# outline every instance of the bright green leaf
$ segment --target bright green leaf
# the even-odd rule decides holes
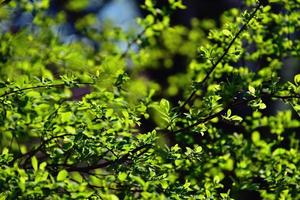
[[[57,176],[57,181],[63,181],[67,178],[68,174],[68,171],[64,170],[63,170],[59,171],[59,172]]]
[[[31,159],[32,166],[35,172],[36,171],[38,170],[38,161],[36,157],[34,155]]]
[[[297,86],[299,86],[300,84],[300,74],[298,74],[294,76],[294,81]]]
[[[250,94],[255,95],[255,91],[256,91],[254,87],[250,85],[249,84],[248,89],[250,93]]]
[[[120,172],[118,175],[118,179],[122,182],[124,182],[126,180],[127,176],[127,174],[123,172]]]

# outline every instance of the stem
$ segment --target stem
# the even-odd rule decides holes
[[[13,161],[10,162],[12,163],[16,162],[15,161],[24,157],[27,157],[25,161],[25,162],[33,156],[45,146],[46,144],[54,139],[61,138],[66,136],[70,136],[74,134],[62,134],[64,135],[54,136],[48,139],[43,141],[37,148],[33,149],[30,151],[24,154],[19,156],[20,157],[16,157]]]
[[[121,54],[120,59],[122,59],[126,57],[128,55],[129,51],[134,44],[142,37],[148,28],[152,26],[152,24],[151,24],[147,26],[129,43],[128,44],[126,50]]]
[[[210,76],[214,71],[219,63],[221,63],[221,62],[228,53],[230,49],[236,40],[243,31],[244,31],[251,20],[251,18],[252,20],[259,9],[261,4],[259,3],[255,9],[251,14],[249,18],[246,22],[240,29],[238,32],[231,41],[223,53],[213,65],[204,78],[200,83],[202,91],[205,86],[206,83]],[[184,102],[180,107],[179,109],[180,113],[184,108],[192,99],[195,95],[198,90],[196,89],[194,89],[187,99]]]
[[[33,86],[31,87],[23,88],[16,90],[14,90],[9,92],[3,93],[5,94],[0,95],[0,98],[4,97],[17,93],[28,90],[43,88],[52,87],[62,87],[66,86],[66,85],[62,83],[60,84],[44,85]],[[83,85],[90,85],[94,83],[78,83],[76,84]]]
[[[138,147],[137,147],[128,153],[116,160],[112,161],[106,161],[106,162],[95,165],[79,167],[75,166],[70,166],[69,168],[65,169],[70,172],[75,171],[82,172],[86,172],[97,169],[102,168],[103,168],[117,164],[121,164],[129,160],[129,156],[138,152],[139,151],[144,149],[145,150],[141,152],[143,153],[137,154],[140,156],[145,153],[152,147],[154,146],[150,144],[145,144]]]
[[[300,95],[282,96],[273,94],[269,94],[263,93],[262,96],[258,97],[252,97],[248,99],[239,101],[237,102],[233,102],[224,107],[221,111],[218,112],[203,118],[192,124],[188,126],[172,132],[174,134],[175,134],[187,131],[196,126],[202,123],[204,123],[216,117],[218,117],[223,113],[229,109],[231,109],[236,106],[249,102],[256,99],[265,97],[281,99],[281,100],[297,98],[298,99],[300,99]],[[168,132],[166,133],[171,133],[169,132]],[[162,131],[161,133],[163,133]]]

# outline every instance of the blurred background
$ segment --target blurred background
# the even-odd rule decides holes
[[[55,15],[61,11],[65,12],[67,17],[66,23],[61,25],[58,30],[64,41],[68,42],[85,36],[77,30],[75,26],[76,22],[88,15],[93,14],[101,21],[106,20],[110,20],[117,25],[124,29],[136,27],[136,18],[147,15],[147,12],[140,8],[140,4],[144,1],[136,0],[63,0],[65,1],[57,0],[50,0],[50,6],[47,11],[49,15]],[[196,18],[200,19],[209,18],[218,21],[221,14],[226,10],[233,7],[241,7],[242,5],[241,1],[237,0],[184,0],[184,4],[187,6],[186,10],[175,12],[172,16],[172,24],[180,24],[189,26],[191,18]],[[27,26],[32,22],[36,11],[33,10],[32,12],[24,11],[22,7],[17,7],[17,8],[10,22],[0,22],[1,26],[1,31],[7,31],[8,29],[16,31],[22,27]],[[157,4],[161,7],[167,4],[167,1],[157,1]],[[7,4],[10,0],[6,0]]]

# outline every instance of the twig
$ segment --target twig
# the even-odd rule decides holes
[[[273,95],[271,97],[279,99],[295,99],[293,98],[297,99],[300,99],[300,95],[295,95],[287,96]]]
[[[247,103],[253,100],[260,98],[265,98],[265,97],[281,99],[283,100],[286,99],[291,99],[295,98],[300,99],[300,95],[283,96],[272,94],[262,93],[262,96],[254,96],[248,99],[242,100],[237,102],[233,102],[224,107],[222,110],[216,113],[210,115],[201,119],[194,123],[188,126],[175,131],[172,131],[173,134],[181,133],[187,131],[196,126],[202,123],[204,123],[214,118],[218,117],[223,113],[227,111],[227,110],[242,104]],[[164,133],[162,130],[160,133]],[[169,132],[168,132],[166,133],[171,133]]]
[[[148,28],[152,26],[152,24],[151,24],[147,26],[132,40],[132,41],[127,44],[127,47],[125,51],[121,54],[120,59],[122,59],[126,57],[129,52],[129,51],[134,44],[142,37],[147,30]]]
[[[72,134],[64,134],[62,135],[54,136],[48,139],[43,141],[37,148],[33,149],[30,151],[17,157],[13,160],[10,162],[12,163],[16,162],[15,161],[24,157],[27,157],[25,161],[25,162],[33,156],[39,151],[48,143],[54,139],[59,138],[61,138],[67,136],[74,135]]]
[[[66,170],[70,172],[72,171],[87,172],[96,169],[103,168],[117,164],[120,164],[126,162],[132,154],[134,154],[141,150],[145,149],[149,149],[154,145],[150,144],[145,144],[138,147],[137,147],[128,153],[124,155],[118,159],[113,161],[106,161],[106,162],[95,165],[79,167],[77,166],[71,166],[66,169]],[[143,151],[144,154],[147,151]],[[138,155],[141,156],[141,154]]]
[[[254,96],[253,98],[245,100],[240,101],[238,102],[232,103],[226,106],[221,110],[219,112],[215,113],[203,118],[192,124],[188,126],[178,130],[174,131],[173,134],[175,134],[179,133],[184,132],[191,129],[192,128],[202,123],[204,123],[214,118],[218,117],[223,113],[229,109],[230,109],[238,105],[249,102],[255,99]]]
[[[259,3],[255,9],[251,14],[249,18],[243,26],[242,26],[238,32],[231,41],[223,53],[213,65],[204,78],[199,84],[201,86],[202,91],[207,81],[220,62],[221,62],[228,53],[231,47],[239,36],[246,28],[249,23],[253,18],[259,9],[261,5],[261,3]],[[184,102],[180,107],[179,109],[180,113],[184,108],[192,99],[198,90],[199,89],[194,89],[187,99]]]
[[[23,88],[7,92],[3,93],[5,94],[0,95],[0,98],[11,95],[17,93],[28,90],[43,88],[54,87],[63,87],[67,85],[63,83],[60,84],[44,85],[33,86],[31,87]],[[84,85],[90,85],[94,83],[77,83],[75,84]]]

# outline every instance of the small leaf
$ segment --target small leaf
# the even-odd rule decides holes
[[[0,194],[0,200],[6,200],[7,198],[7,194],[3,192],[3,193]]]
[[[228,109],[227,112],[227,117],[230,117],[232,112],[231,113],[231,109]]]
[[[120,172],[118,175],[118,179],[122,182],[124,182],[126,180],[127,176],[127,174],[123,172]]]
[[[64,170],[62,170],[58,173],[57,177],[57,181],[64,181],[68,175],[68,171]]]
[[[248,88],[248,89],[250,93],[250,94],[255,95],[255,88],[253,86],[249,85]]]
[[[142,186],[146,185],[145,184],[145,182],[141,177],[135,176],[133,176],[132,179],[133,180],[140,184]]]
[[[38,170],[38,161],[36,157],[34,155],[31,159],[32,166],[35,172],[36,171]]]
[[[229,30],[225,29],[221,32],[226,36],[228,37],[231,36],[232,36],[232,34]]]
[[[185,153],[187,156],[193,153],[193,150],[191,148],[187,147],[186,148],[186,152]]]
[[[300,74],[298,74],[294,76],[294,81],[297,86],[299,86],[300,84]]]
[[[71,134],[75,134],[76,133],[76,129],[74,127],[70,126],[65,126],[66,131]]]
[[[272,154],[272,156],[284,155],[286,152],[287,151],[283,148],[278,148],[274,150]]]
[[[167,181],[165,180],[161,181],[160,183],[163,189],[167,189],[169,185]]]
[[[183,188],[188,189],[190,188],[188,187],[192,184],[186,180],[185,185],[184,183]]]
[[[152,0],[146,0],[145,3],[146,6],[150,8],[154,7],[153,6],[153,4]]]
[[[202,152],[202,148],[203,147],[199,146],[195,148],[195,152],[198,153]]]
[[[9,149],[5,147],[2,151],[2,154],[8,154],[9,153]]]
[[[42,162],[39,167],[40,170],[44,171],[47,164],[46,162]]]
[[[79,172],[74,172],[70,173],[71,178],[76,181],[80,183],[82,182],[83,178]]]
[[[219,176],[215,176],[213,180],[214,183],[218,184],[220,181],[220,180]]]
[[[160,103],[160,107],[167,112],[169,112],[170,108],[170,106],[169,101],[165,99],[161,99]]]
[[[182,162],[182,160],[175,160],[175,164],[176,166],[180,166]]]
[[[176,145],[175,145],[171,147],[171,151],[177,152],[178,151],[181,149],[178,145],[177,143]]]
[[[229,118],[234,121],[240,122],[244,119],[243,118],[237,115],[234,115]]]
[[[262,103],[259,104],[259,109],[265,109],[266,108],[266,104]]]
[[[258,131],[254,131],[251,136],[251,139],[253,142],[255,144],[260,141],[260,133]]]

